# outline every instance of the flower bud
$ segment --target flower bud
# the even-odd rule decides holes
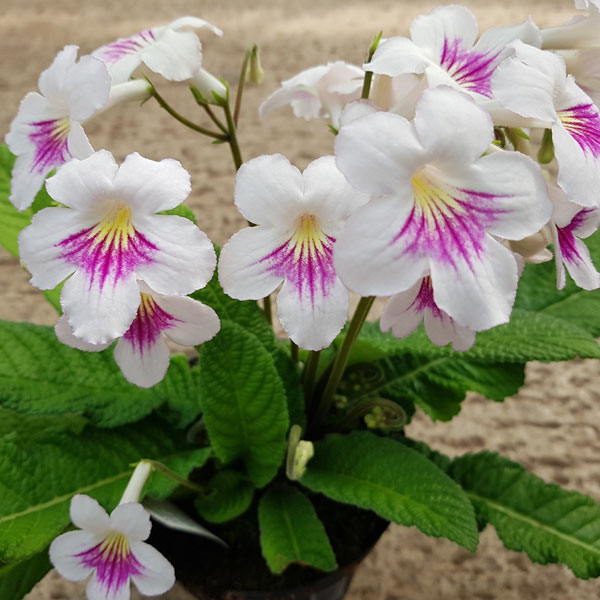
[[[250,51],[249,67],[246,73],[246,82],[257,85],[261,83],[264,75],[264,71],[261,66],[258,48],[258,46],[254,44]]]
[[[190,84],[197,89],[208,104],[220,104],[215,96],[225,99],[227,96],[227,89],[223,82],[201,67],[195,74],[190,81]]]

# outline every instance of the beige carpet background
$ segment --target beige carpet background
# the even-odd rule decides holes
[[[333,138],[322,122],[295,120],[287,109],[261,125],[255,112],[260,101],[282,80],[309,66],[339,58],[360,64],[373,34],[383,28],[385,35],[405,34],[413,17],[434,7],[436,2],[303,0],[139,1],[2,0],[0,7],[0,87],[3,111],[0,115],[0,134],[5,134],[24,94],[37,87],[37,78],[65,44],[78,44],[84,54],[111,40],[192,13],[220,26],[226,32],[223,40],[202,32],[206,68],[235,83],[244,48],[252,40],[260,44],[266,76],[260,88],[247,88],[240,129],[240,141],[245,160],[263,153],[282,152],[302,169],[314,158],[332,151]],[[589,494],[600,501],[600,403],[596,362],[583,361],[551,365],[531,365],[523,392],[501,405],[473,396],[465,403],[461,415],[450,424],[432,424],[421,415],[410,425],[410,434],[451,455],[490,448],[519,461],[543,478]],[[524,555],[505,552],[492,529],[484,532],[478,553],[474,556],[448,542],[429,539],[412,529],[392,527],[359,570],[348,599],[417,600],[582,600],[600,597],[598,581],[578,582],[566,567],[533,565]],[[194,209],[201,227],[220,245],[244,223],[232,206],[233,167],[227,146],[215,146],[176,123],[150,101],[143,107],[121,106],[86,126],[94,147],[110,149],[120,161],[133,150],[153,159],[175,157],[192,173],[193,192],[189,203]],[[56,316],[37,291],[29,286],[26,275],[6,252],[0,248],[0,318],[53,324]],[[481,28],[524,20],[530,13],[541,27],[564,22],[573,12],[571,0],[508,0],[493,3],[472,0],[464,3],[477,15]],[[67,584],[51,573],[26,600],[83,600],[83,586]],[[196,120],[203,117],[183,86],[160,84],[160,88],[181,111]],[[176,590],[164,598],[182,598],[181,591]]]

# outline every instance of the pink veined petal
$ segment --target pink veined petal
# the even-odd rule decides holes
[[[80,494],[75,494],[71,500],[70,507],[70,516],[73,524],[82,529],[94,534],[96,536],[104,537],[108,532],[110,528],[110,523],[109,516],[96,500],[86,495]]]
[[[128,577],[126,581],[120,582],[118,586],[114,586],[108,589],[98,578],[97,574],[94,574],[86,586],[86,598],[89,600],[130,600],[130,578]]]
[[[22,100],[17,114],[11,123],[9,132],[5,135],[5,140],[12,153],[18,155],[35,150],[35,146],[29,136],[31,132],[31,123],[67,117],[65,111],[59,111],[49,103],[47,99],[36,92],[28,92]]]
[[[78,556],[80,553],[88,551],[99,544],[103,540],[103,536],[98,536],[89,531],[78,530],[65,533],[55,538],[50,547],[49,553],[51,562],[60,575],[71,581],[83,581],[93,572],[94,567],[83,563]]]
[[[334,338],[339,334],[347,319],[349,300],[348,291],[333,272],[331,277],[329,272],[324,269],[315,269],[315,280],[320,279],[316,286],[309,278],[308,285],[300,286],[295,276],[287,277],[285,282],[277,297],[278,317],[290,338],[301,348],[309,350],[320,350],[330,345]]]
[[[115,360],[127,381],[140,387],[147,388],[154,386],[163,379],[169,367],[170,351],[163,336],[152,337],[154,329],[143,329],[134,322],[135,330],[130,330],[120,339],[115,348],[114,355]]]
[[[302,194],[304,185],[302,175],[298,169],[289,162],[287,158],[280,154],[273,155],[263,155],[253,159],[242,165],[237,174],[234,193],[236,206],[241,213],[249,222],[259,225],[267,225],[279,227],[289,227],[290,223],[302,213]]]
[[[417,297],[421,289],[423,280],[419,279],[412,287],[407,290],[394,295],[390,298],[386,304],[380,320],[380,327],[382,332],[387,332],[391,329],[393,336],[397,338],[403,338],[407,337],[416,331],[423,319],[423,311],[417,301]]]
[[[218,332],[220,328],[220,321],[214,310],[200,302],[186,296],[169,296],[153,294],[154,299],[159,307],[174,318],[173,322],[164,330],[165,334],[176,343],[183,345],[199,345],[213,338]]]
[[[263,298],[273,292],[283,280],[284,276],[277,272],[269,269],[268,257],[289,240],[293,234],[293,221],[288,229],[278,229],[259,225],[252,228],[245,228],[234,234],[221,250],[218,269],[219,275],[219,281],[225,293],[236,299],[242,300]]]
[[[342,233],[337,240],[334,249],[334,259],[335,269],[339,277],[347,287],[363,296],[378,295],[392,295],[410,288],[423,276],[428,266],[427,253],[411,252],[414,245],[414,236],[408,241],[398,241],[398,234],[404,231],[414,212],[414,200],[409,190],[402,195],[377,198],[358,209],[350,216]]]
[[[65,282],[61,295],[61,305],[75,336],[93,344],[100,344],[109,342],[124,334],[127,330],[135,316],[140,300],[139,290],[133,272],[129,277],[116,280],[112,278],[106,281],[101,290],[97,279],[92,282],[88,274],[80,269]]]
[[[428,163],[449,168],[459,168],[476,160],[485,152],[493,140],[493,124],[489,115],[475,104],[471,97],[446,87],[425,90],[417,104],[414,124],[418,138],[428,153]],[[455,135],[457,131],[461,132],[460,136]]]
[[[142,542],[133,542],[131,545],[132,552],[139,563],[144,566],[141,573],[132,575],[131,579],[141,593],[145,595],[153,596],[164,593],[170,589],[175,583],[175,573],[173,567],[165,557],[153,547],[146,543]]]
[[[136,230],[156,251],[148,261],[140,261],[135,268],[136,273],[156,292],[166,294],[188,294],[206,285],[212,277],[216,264],[216,255],[211,241],[196,225],[187,219],[173,215],[133,215],[133,223]]]
[[[190,31],[175,31],[167,26],[157,37],[156,41],[141,51],[141,60],[153,71],[172,81],[182,81],[191,78],[202,64],[202,55],[201,44],[196,34]]]
[[[97,352],[105,349],[113,342],[106,342],[102,344],[92,344],[74,336],[73,329],[70,324],[69,324],[65,315],[61,315],[55,326],[55,334],[60,342],[66,345],[79,350],[91,352]]]
[[[138,501],[118,505],[113,511],[110,516],[110,529],[121,533],[127,537],[130,542],[140,542],[145,540],[150,536],[151,526],[150,515]]]
[[[475,331],[481,331],[508,322],[514,301],[518,279],[517,264],[513,254],[492,238],[486,235],[483,239],[476,257],[469,261],[455,261],[453,267],[440,260],[430,260],[431,276],[436,304],[459,324]]]
[[[127,204],[138,214],[150,214],[175,208],[181,204],[188,196],[191,191],[190,175],[177,160],[167,158],[160,161],[156,161],[145,158],[134,152],[126,157],[114,178],[115,194],[127,199]]]
[[[310,163],[303,173],[304,187],[303,205],[306,211],[316,215],[319,219],[322,227],[329,235],[335,235],[340,232],[343,225],[343,221],[349,217],[352,212],[369,200],[369,196],[355,190],[337,168],[334,156],[324,156]]]
[[[412,124],[401,116],[383,112],[378,112],[352,121],[344,126],[336,137],[335,147],[336,165],[354,188],[364,193],[383,194],[393,194],[406,187],[411,176],[426,160],[426,153],[416,135]]]

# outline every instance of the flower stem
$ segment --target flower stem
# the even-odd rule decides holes
[[[305,393],[306,408],[306,412],[309,412],[311,402],[314,391],[316,378],[321,351],[311,351],[308,356],[303,375],[303,385]]]
[[[348,331],[336,356],[327,382],[319,403],[316,410],[314,421],[314,426],[318,428],[322,427],[333,402],[335,392],[340,382],[345,369],[350,352],[356,340],[365,321],[369,311],[374,301],[375,297],[364,297],[360,300],[349,326]]]
[[[246,75],[249,61],[252,55],[256,50],[256,44],[250,44],[246,49],[242,63],[238,84],[233,117],[233,121],[236,126],[239,120],[240,113],[244,88],[246,80]]]
[[[206,488],[190,481],[178,475],[171,470],[165,465],[157,461],[152,460],[144,459],[143,463],[144,462],[150,463],[154,469],[162,473],[171,479],[179,484],[192,490],[201,493],[206,493]]]
[[[361,96],[362,99],[368,99],[369,97],[371,85],[373,74],[374,73],[370,71],[366,71],[365,74]],[[368,58],[366,62],[370,62],[378,46],[382,36],[383,32],[381,30],[374,38],[369,48]]]
[[[221,121],[214,113],[208,104],[202,104],[203,107],[209,117],[225,135],[228,135],[228,131],[225,125]]]
[[[291,357],[293,362],[297,365],[299,361],[299,350],[298,346],[294,342],[290,340]]]
[[[237,172],[243,163],[243,161],[237,137],[237,131],[236,124],[232,115],[228,96],[227,100],[223,105],[224,110],[227,122],[228,134],[228,138],[227,140],[230,146],[235,166]]]
[[[172,107],[168,103],[158,92],[149,79],[145,78],[151,86],[149,92],[151,96],[155,98],[159,105],[178,121],[189,128],[202,134],[215,139],[223,141],[228,141],[228,135],[212,131],[196,124],[180,114]]]
[[[272,327],[272,309],[271,300],[270,296],[266,296],[263,300],[263,310],[267,321]]]

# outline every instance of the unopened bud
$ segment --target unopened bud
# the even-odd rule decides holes
[[[246,82],[257,85],[261,83],[264,75],[264,72],[261,66],[258,47],[257,45],[253,45],[250,51],[249,63],[249,67],[246,73]]]
[[[302,440],[297,445],[295,454],[291,479],[296,480],[300,479],[304,474],[306,470],[307,464],[314,455],[314,447],[312,442]]]
[[[552,129],[545,129],[542,141],[541,146],[538,152],[538,161],[542,164],[548,164],[553,160],[554,156],[554,148],[552,134]]]
[[[196,96],[198,100],[202,99],[206,101],[206,103],[220,105],[222,102],[218,99],[225,99],[227,96],[227,89],[223,82],[201,67],[192,78],[189,83],[198,91],[200,95]]]

